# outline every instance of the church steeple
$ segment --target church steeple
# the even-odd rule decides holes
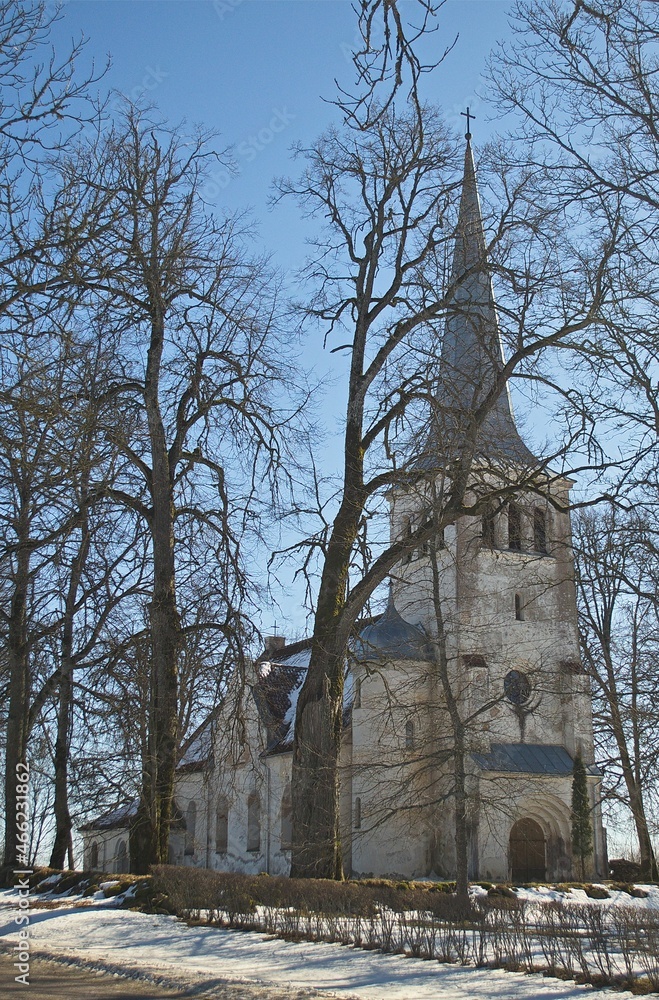
[[[474,410],[485,400],[504,364],[502,347],[490,273],[470,135],[468,131],[465,153],[464,174],[450,281],[448,309],[440,358],[439,382],[436,394],[438,405],[437,420],[433,434],[435,459],[444,460],[458,451]],[[490,459],[500,458],[528,464],[536,462],[522,441],[516,427],[508,389],[505,387],[485,418],[479,432],[479,452]]]

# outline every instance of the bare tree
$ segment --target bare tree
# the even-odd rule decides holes
[[[72,822],[69,805],[71,744],[76,718],[76,693],[79,676],[82,684],[99,661],[107,666],[108,654],[106,638],[110,624],[137,595],[145,596],[149,581],[144,579],[144,529],[134,514],[130,516],[107,499],[107,491],[121,474],[121,459],[99,424],[99,398],[105,392],[106,358],[102,342],[88,345],[77,364],[71,366],[67,374],[72,393],[80,399],[73,438],[70,442],[71,454],[75,456],[69,472],[69,490],[76,512],[75,523],[69,535],[59,547],[52,572],[56,592],[61,595],[57,630],[54,634],[54,670],[46,684],[54,690],[57,699],[53,763],[55,832],[50,861],[50,867],[63,868],[68,854],[69,867],[73,867]]]
[[[451,207],[459,180],[454,173],[455,144],[435,110],[414,100],[402,108],[385,93],[383,114],[374,113],[377,74],[362,82],[367,96],[364,108],[353,115],[354,102],[348,106],[343,127],[331,129],[303,154],[308,164],[299,182],[280,182],[281,193],[297,195],[306,211],[322,213],[327,223],[307,272],[318,291],[306,312],[341,340],[333,350],[347,352],[349,358],[343,475],[333,519],[327,519],[314,543],[321,552],[322,568],[315,610],[311,662],[297,705],[292,787],[294,823],[292,875],[340,877],[337,767],[346,643],[364,603],[404,555],[467,510],[479,511],[489,495],[504,495],[528,485],[545,492],[547,482],[539,473],[545,465],[525,456],[515,469],[499,455],[490,478],[479,469],[480,491],[466,499],[481,435],[497,423],[498,402],[513,374],[531,381],[542,377],[533,366],[542,353],[565,343],[595,322],[610,286],[607,276],[611,248],[603,245],[589,260],[580,259],[580,277],[569,282],[555,270],[557,235],[553,218],[528,196],[529,176],[522,171],[503,178],[503,205],[489,246],[483,236],[459,235],[470,247],[465,265],[447,281],[445,261],[453,236]],[[472,281],[490,284],[491,266],[486,258],[499,250],[507,265],[492,268],[509,281],[515,295],[507,301],[511,355],[505,364],[485,322],[477,355],[489,359],[488,377],[473,371],[453,392],[437,398],[437,366],[445,317],[466,311],[465,290]],[[373,558],[365,532],[387,490],[413,487],[434,473],[445,474],[441,519],[425,519],[408,535],[378,546]],[[401,440],[425,409],[436,423],[433,441],[445,441],[426,464],[392,452],[395,433]],[[575,437],[584,433],[584,421],[572,410]],[[468,145],[465,173],[473,178],[472,153]]]
[[[659,12],[655,3],[644,0],[595,0],[591,4],[576,0],[568,4],[521,2],[513,6],[513,41],[500,45],[491,60],[490,77],[500,108],[514,115],[516,162],[520,159],[520,141],[524,141],[522,157],[534,168],[539,196],[548,199],[565,214],[567,226],[581,226],[585,210],[596,223],[592,233],[608,233],[617,246],[619,264],[615,287],[598,329],[581,345],[581,384],[590,376],[592,389],[588,403],[589,419],[606,421],[615,445],[656,460],[658,412],[652,373],[657,365],[657,346],[653,317],[657,309],[656,280],[659,227],[659,136],[656,125],[659,102],[656,47],[659,36]],[[636,482],[647,476],[648,463],[642,460]]]
[[[621,496],[623,511],[606,508],[601,517],[585,517],[580,523],[580,582],[585,655],[604,709],[599,726],[611,773],[622,779],[618,793],[633,812],[645,874],[656,872],[643,797],[649,793],[642,761],[652,756],[654,740],[642,723],[642,666],[653,653],[653,638],[643,626],[654,616],[650,595],[638,587],[649,562],[638,535],[648,530],[623,510],[637,504],[653,510],[657,494],[657,433],[659,428],[656,387],[657,343],[655,322],[659,192],[658,71],[659,10],[654,2],[610,0],[578,1],[566,4],[517,3],[513,9],[513,42],[501,45],[491,61],[491,76],[500,106],[516,116],[516,138],[524,140],[524,156],[536,167],[538,184],[561,207],[571,224],[577,224],[585,205],[600,220],[599,232],[609,232],[618,245],[619,267],[614,290],[600,326],[580,347],[580,377],[584,386],[589,382],[588,417],[606,427],[614,449],[626,452],[632,463],[626,476],[614,486],[609,479],[605,488]]]
[[[6,863],[11,864],[16,858],[16,776],[18,764],[27,760],[28,738],[54,685],[36,656],[41,644],[57,627],[57,612],[52,602],[52,576],[48,575],[56,554],[76,523],[77,514],[69,492],[74,413],[64,416],[67,403],[66,380],[68,366],[67,349],[60,350],[54,341],[38,342],[30,331],[26,338],[5,339],[2,348],[2,429],[0,437],[0,516],[4,525],[1,561],[3,581],[2,634],[8,662],[8,704],[5,787],[6,817],[5,841]]]
[[[356,92],[350,92],[337,84],[340,95],[337,105],[343,114],[362,130],[371,126],[389,110],[397,97],[402,93],[416,110],[417,115],[421,115],[420,85],[423,74],[429,73],[442,62],[456,43],[457,38],[448,44],[438,58],[431,62],[424,62],[417,50],[417,42],[422,42],[440,29],[435,20],[446,0],[416,0],[412,10],[405,10],[397,0],[364,0],[353,8],[357,16],[357,34],[360,40],[352,59],[356,74]],[[387,94],[383,102],[382,93]]]
[[[638,514],[625,514],[610,507],[602,513],[583,512],[578,520],[576,538],[580,623],[584,663],[594,683],[597,727],[601,757],[607,760],[606,774],[609,796],[624,803],[630,810],[638,838],[643,876],[657,878],[657,864],[652,843],[646,803],[656,780],[659,749],[656,739],[657,722],[656,701],[656,631],[657,613],[655,593],[656,561],[652,536]]]
[[[281,428],[291,414],[276,397],[285,367],[285,353],[276,338],[276,291],[266,260],[248,255],[248,223],[237,217],[218,220],[205,214],[200,188],[208,157],[208,136],[198,134],[188,141],[128,108],[125,121],[95,148],[82,148],[68,169],[86,191],[113,191],[106,227],[95,222],[97,236],[79,253],[81,271],[89,275],[99,259],[105,270],[98,280],[87,279],[85,309],[113,354],[103,406],[105,431],[126,461],[126,474],[105,491],[110,499],[136,514],[147,526],[151,542],[153,590],[149,606],[149,640],[153,665],[148,698],[148,742],[139,813],[133,829],[133,853],[138,871],[167,858],[174,775],[178,751],[179,667],[184,637],[176,588],[179,541],[200,522],[214,539],[215,555],[226,565],[243,593],[247,586],[239,539],[251,520],[257,525],[260,500],[281,459]],[[219,636],[234,630],[241,615],[217,628]]]
[[[27,315],[47,312],[54,293],[66,294],[70,289],[78,233],[66,224],[66,216],[43,210],[47,200],[43,187],[52,159],[85,127],[98,120],[100,110],[92,96],[92,86],[102,76],[92,69],[85,74],[78,69],[85,43],[80,38],[61,57],[49,47],[50,30],[60,16],[47,2],[2,0],[0,4],[0,87],[3,93],[0,108],[0,205],[3,211],[0,226],[0,311]],[[43,226],[44,213],[49,222]]]

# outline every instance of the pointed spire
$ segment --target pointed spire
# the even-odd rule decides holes
[[[466,142],[462,188],[451,278],[452,283],[458,281],[468,270],[480,265],[485,271],[487,267],[486,247],[477,184],[475,167],[470,139]],[[491,286],[489,290],[491,299]]]
[[[439,405],[439,426],[433,435],[441,457],[445,457],[457,447],[474,410],[485,399],[504,363],[502,347],[491,280],[474,162],[469,132],[467,132],[463,182],[450,283],[450,298],[440,361],[440,375],[437,397]],[[509,392],[506,386],[484,421],[479,434],[481,453],[492,458],[499,456],[527,464],[535,460],[520,438],[515,424]]]

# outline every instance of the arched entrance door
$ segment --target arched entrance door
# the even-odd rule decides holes
[[[545,881],[546,877],[546,861],[545,838],[541,827],[537,822],[529,818],[525,818],[516,822],[512,827],[509,846],[510,856],[511,877],[513,881],[518,882]]]

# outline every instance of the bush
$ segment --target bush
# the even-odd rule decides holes
[[[584,890],[589,898],[601,900],[611,898],[610,894],[604,886],[591,884],[584,887]]]
[[[609,865],[611,878],[617,881],[632,883],[639,880],[641,876],[641,865],[636,862],[622,858],[610,860]]]
[[[518,900],[515,892],[511,887],[504,885],[495,885],[488,889],[487,895],[491,898],[494,897],[498,897],[513,900]]]
[[[428,959],[533,972],[542,968],[559,977],[576,979],[581,983],[619,986],[639,992],[659,992],[659,912],[631,907],[608,907],[567,901],[531,902],[519,898],[509,885],[488,885],[487,892],[466,905],[448,890],[451,883],[431,883],[384,879],[367,879],[342,882],[220,872],[189,867],[156,866],[150,876],[123,876],[105,890],[107,895],[118,895],[132,888],[125,903],[152,912],[173,913],[187,920],[262,931],[287,939],[336,942]],[[93,893],[102,881],[114,878],[96,873],[55,873],[42,869],[34,878],[35,891],[51,890],[58,895],[75,890]],[[567,883],[559,888],[579,887],[595,899],[609,898],[606,888],[585,883]],[[617,887],[634,892],[626,882]],[[56,874],[57,882],[44,882]]]

